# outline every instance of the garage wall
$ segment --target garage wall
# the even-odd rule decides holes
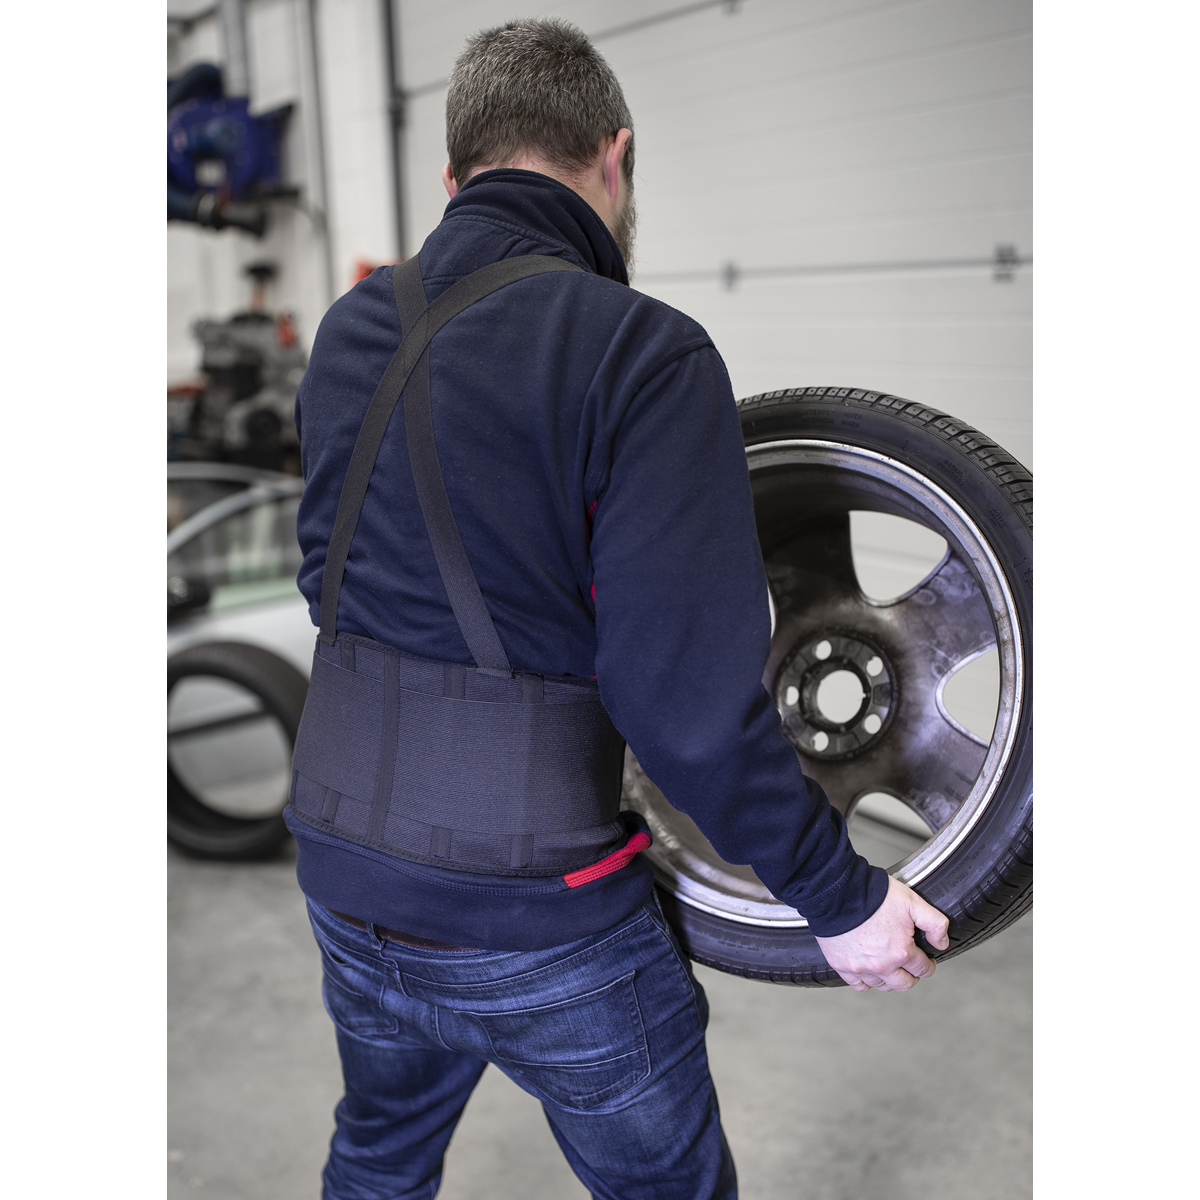
[[[941,407],[983,428],[1032,466],[1030,359],[1031,258],[1030,0],[759,0],[683,4],[669,0],[574,0],[538,4],[539,13],[570,18],[593,36],[623,82],[636,123],[640,228],[634,285],[684,310],[705,325],[728,362],[736,394],[821,383],[881,388]],[[297,310],[302,337],[310,341],[327,299],[349,287],[357,260],[388,261],[398,253],[391,193],[381,6],[376,0],[315,0],[327,167],[331,287],[323,285],[321,236],[311,215],[277,207],[273,231],[261,242],[234,232],[170,227],[171,370],[183,374],[196,368],[186,324],[196,315],[226,315],[249,295],[236,267],[255,257],[276,257],[284,270],[271,303]],[[466,35],[512,16],[511,0],[393,0],[400,82],[407,95],[401,143],[406,252],[413,252],[442,215],[445,79]],[[313,191],[312,108],[304,86],[303,0],[248,0],[252,98],[260,110],[292,98],[298,105],[288,149],[290,177]],[[173,70],[219,51],[211,18],[175,40]],[[1020,261],[995,268],[997,246]]]

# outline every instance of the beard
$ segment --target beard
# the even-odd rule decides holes
[[[632,279],[634,272],[634,245],[636,237],[637,216],[633,193],[632,181],[629,181],[624,204],[616,216],[612,234],[623,259],[628,277]]]

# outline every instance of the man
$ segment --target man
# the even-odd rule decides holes
[[[446,215],[413,262],[378,270],[333,307],[321,326],[297,404],[306,487],[298,525],[305,561],[298,580],[322,629],[296,755],[289,823],[299,843],[298,872],[323,954],[326,1004],[335,1023],[346,1083],[324,1180],[327,1200],[433,1196],[456,1120],[488,1060],[541,1100],[562,1151],[592,1195],[622,1200],[733,1197],[737,1186],[704,1053],[705,997],[655,903],[642,819],[616,811],[622,736],[671,802],[691,815],[729,862],[751,863],[774,895],[806,914],[830,962],[856,989],[906,990],[935,966],[913,943],[914,922],[945,948],[946,918],[852,851],[842,819],[803,775],[760,678],[769,643],[769,607],[734,399],[722,361],[697,323],[627,287],[634,227],[632,122],[613,72],[575,28],[552,20],[513,22],[473,37],[455,67],[447,102]]]

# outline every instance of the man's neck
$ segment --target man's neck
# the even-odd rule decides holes
[[[577,172],[567,173],[561,168],[535,156],[526,155],[508,162],[482,165],[475,168],[467,175],[468,180],[485,171],[506,168],[520,169],[546,175],[574,191],[593,209],[611,233],[616,234],[621,211],[627,200],[626,188],[618,170],[606,169],[606,153],[603,149],[586,167]],[[443,171],[443,181],[449,196],[453,198],[462,184],[453,177],[447,164]]]

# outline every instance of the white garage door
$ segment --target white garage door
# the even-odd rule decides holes
[[[542,3],[538,11],[570,18],[591,34],[622,80],[636,124],[639,233],[635,286],[691,314],[706,327],[726,360],[738,395],[815,383],[888,390],[944,409],[980,428],[1032,466],[1030,359],[1031,259],[1031,15],[1028,0],[744,0],[740,3]],[[439,180],[444,148],[444,80],[467,34],[513,15],[509,0],[445,4],[437,0],[398,0],[402,84],[410,94],[403,144],[409,254],[439,219],[445,200]]]

